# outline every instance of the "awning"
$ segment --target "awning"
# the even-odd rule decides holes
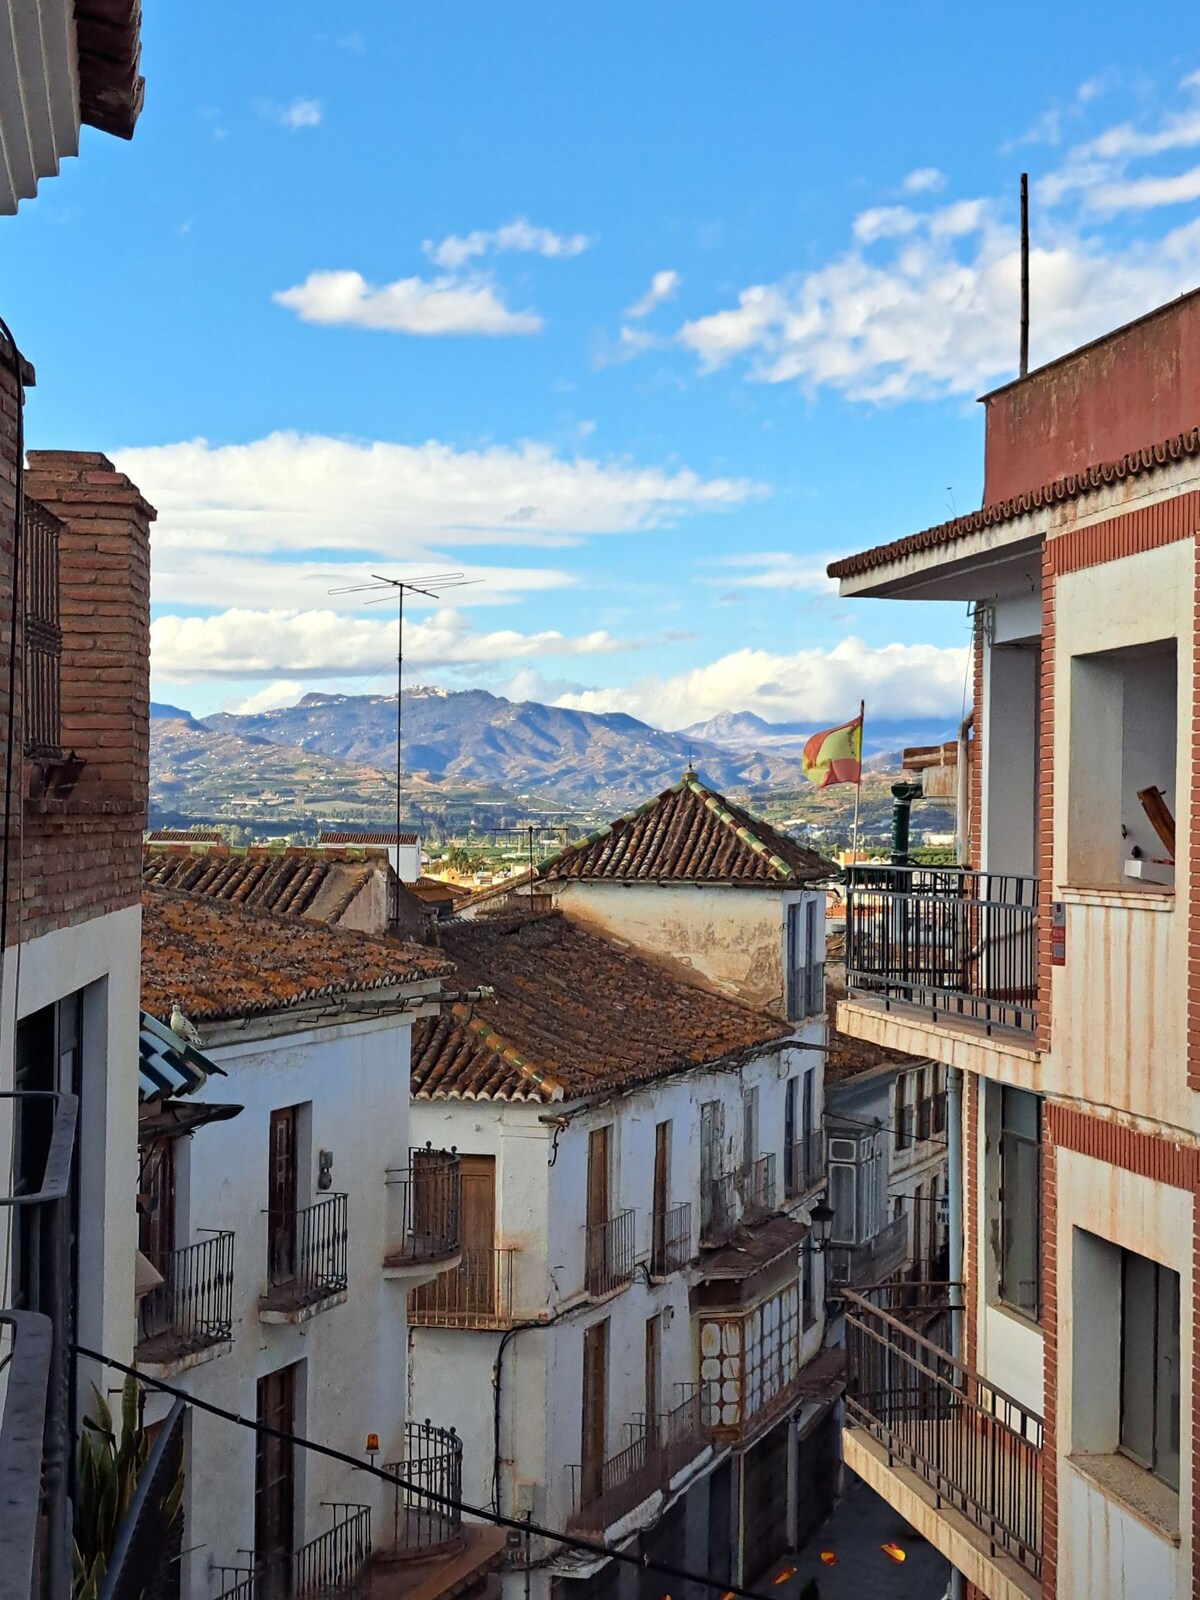
[[[173,1096],[191,1094],[201,1087],[212,1074],[225,1075],[223,1069],[152,1016],[142,1011],[140,1015],[139,1050],[139,1101],[164,1100]]]
[[[180,1136],[191,1133],[209,1123],[231,1119],[244,1109],[241,1105],[169,1100],[149,1107],[143,1102],[138,1124],[138,1141],[140,1146],[162,1137]]]

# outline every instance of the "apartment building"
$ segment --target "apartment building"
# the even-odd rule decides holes
[[[945,1066],[952,1229],[949,1300],[961,1303],[953,1353],[936,1350],[870,1296],[849,1294],[846,1461],[940,1549],[974,1590],[988,1596],[1186,1596],[1200,1579],[1196,1483],[1200,1146],[1196,843],[1200,482],[1200,293],[1193,292],[987,396],[983,509],[833,563],[843,594],[968,604],[974,611],[974,726],[956,761],[969,812],[970,859],[957,869],[856,869],[847,899],[847,994],[837,1024],[853,1036]]]
[[[461,1498],[462,1444],[438,1418],[409,1419],[406,1304],[407,1292],[454,1268],[460,1260],[459,1158],[450,1151],[411,1148],[409,1132],[409,1045],[414,1020],[436,1014],[449,964],[436,950],[320,925],[300,914],[269,914],[182,891],[148,887],[143,906],[142,1003],[159,1027],[179,1007],[201,1034],[207,1077],[191,1089],[185,1115],[145,1119],[140,1142],[139,1223],[142,1258],[157,1280],[138,1300],[138,1368],[214,1405],[394,1470],[449,1498]],[[284,1440],[267,1440],[193,1407],[185,1461],[181,1600],[356,1593],[369,1581],[378,1600],[406,1594],[480,1593],[504,1545],[493,1528],[463,1528],[458,1514]],[[171,1397],[150,1393],[144,1402],[150,1424],[166,1415]],[[196,1143],[188,1135],[205,1116],[210,1124]]]
[[[809,1249],[807,1219],[825,1184],[820,1152],[823,1017],[795,1025],[682,980],[667,966],[526,894],[487,918],[443,923],[440,939],[462,989],[492,992],[476,1004],[459,1003],[415,1027],[412,1126],[416,1142],[458,1148],[463,1174],[463,1256],[458,1269],[410,1295],[412,1410],[448,1419],[465,1442],[466,1500],[741,1582],[757,1575],[825,1513],[834,1481],[839,1355],[825,1351],[822,1259]],[[536,1539],[505,1576],[506,1593],[573,1600],[635,1592],[637,1575],[610,1562],[583,1561]]]

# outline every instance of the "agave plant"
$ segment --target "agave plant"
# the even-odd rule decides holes
[[[85,1419],[78,1446],[78,1471],[73,1554],[73,1600],[96,1600],[110,1561],[119,1528],[133,1500],[151,1446],[147,1434],[140,1422],[140,1386],[132,1373],[126,1377],[122,1393],[120,1439],[116,1435],[112,1413],[102,1393],[93,1385],[92,1415]],[[159,1512],[164,1535],[179,1514],[184,1480],[181,1471],[163,1501]]]

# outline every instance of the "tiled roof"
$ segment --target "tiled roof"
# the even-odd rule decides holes
[[[463,885],[423,875],[415,881],[406,885],[408,891],[422,901],[448,901],[456,904],[472,898],[472,890]]]
[[[830,563],[827,569],[829,577],[839,579],[857,576],[906,557],[949,544],[968,535],[1030,513],[1078,498],[1088,492],[1154,471],[1200,453],[1200,427],[1196,427],[1150,448],[1128,453],[1114,462],[1099,464],[925,530]]]
[[[401,830],[398,835],[395,829],[388,830],[363,830],[323,831],[319,834],[318,843],[323,846],[332,845],[336,846],[373,845],[394,846],[398,841],[400,845],[414,845],[420,843],[420,835],[417,831]]]
[[[146,844],[221,844],[224,838],[218,829],[184,829],[162,828],[152,830],[147,834]]]
[[[168,889],[152,887],[143,892],[142,951],[142,1009],[163,1021],[169,1017],[176,1001],[193,1024],[284,1011],[319,1000],[440,978],[452,970],[448,961],[432,950],[398,941],[378,942],[358,933],[324,927],[300,917],[274,916]]]
[[[350,857],[323,851],[295,849],[284,852],[258,847],[190,850],[178,847],[156,848],[149,842],[143,852],[143,881],[149,885],[172,888],[272,913],[301,915],[315,921],[336,924],[375,873],[388,871],[386,857],[381,853],[373,857]]]
[[[676,881],[798,886],[830,875],[837,870],[832,864],[742,808],[706,788],[689,771],[675,786],[540,865],[537,876],[544,880]]]
[[[472,1003],[454,1002],[441,1017],[414,1024],[411,1081],[414,1097],[551,1101],[583,1097],[632,1086],[704,1064],[739,1060],[791,1035],[790,1026],[763,1013],[679,981],[656,964],[552,911],[477,922],[452,921],[443,925],[442,947],[455,963],[458,986],[464,989],[492,986],[495,998]]]

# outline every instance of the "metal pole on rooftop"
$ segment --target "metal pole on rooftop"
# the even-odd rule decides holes
[[[399,915],[399,871],[400,847],[401,789],[402,712],[403,607],[404,584],[398,586],[398,650],[397,695],[396,764],[395,819],[395,845],[394,868],[397,882],[396,895],[396,914]]]
[[[1028,173],[1022,173],[1020,179],[1020,337],[1020,377],[1026,377],[1029,365],[1029,228]]]

